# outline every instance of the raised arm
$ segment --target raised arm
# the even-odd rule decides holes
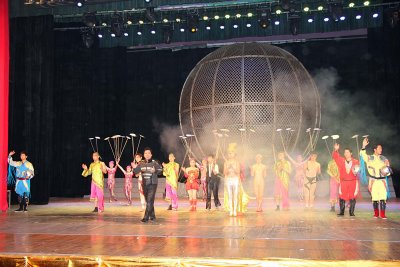
[[[117,164],[118,168],[122,171],[125,176],[127,173],[119,164]]]

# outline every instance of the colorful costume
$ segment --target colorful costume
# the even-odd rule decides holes
[[[303,200],[304,198],[304,186],[305,176],[304,167],[304,163],[294,163],[295,165],[295,176],[294,176],[297,187],[298,192],[298,196],[300,200]]]
[[[15,175],[16,177],[15,191],[18,196],[18,199],[20,207],[17,211],[27,211],[27,205],[29,204],[30,192],[30,181],[34,176],[34,168],[32,164],[28,161],[13,161],[12,157],[9,155],[8,160],[9,165],[15,167],[16,169]]]
[[[381,155],[367,155],[366,150],[362,149],[360,152],[360,156],[361,156],[366,165],[369,178],[369,183],[368,187],[371,193],[374,211],[374,217],[378,219],[379,213],[379,205],[380,207],[380,217],[383,219],[387,219],[385,214],[388,191],[387,177],[381,175],[381,169],[387,166],[388,162],[387,158]]]
[[[261,163],[257,163],[252,166],[252,174],[254,178],[254,191],[256,195],[257,203],[257,211],[262,211],[262,204],[264,193],[264,180],[266,172],[266,165],[265,165]]]
[[[88,169],[84,170],[83,169],[82,176],[86,177],[90,175],[92,176],[90,201],[97,201],[98,205],[98,208],[99,212],[105,211],[104,210],[104,195],[103,191],[104,187],[104,182],[103,167],[104,163],[100,161],[96,161],[98,162],[92,162],[89,167]]]
[[[110,203],[112,200],[116,201],[116,199],[114,195],[115,179],[116,170],[117,168],[116,167],[112,168],[107,168],[107,175],[108,173],[107,181],[107,185],[110,191]]]
[[[284,209],[288,209],[289,207],[289,176],[292,170],[291,165],[289,161],[284,160],[282,161],[277,161],[274,165],[274,171],[276,176],[275,183],[275,191],[274,189],[276,203],[280,203],[281,200],[282,202],[282,208]],[[280,208],[279,204],[277,204],[277,210],[281,209]]]
[[[198,180],[199,174],[199,169],[195,167],[188,167],[187,169],[186,167],[185,177],[187,178],[186,185],[186,190],[198,190],[199,188],[199,184]]]
[[[132,188],[132,179],[134,175],[135,174],[131,171],[132,172],[125,172],[124,175],[124,187],[125,195],[128,201],[128,203],[130,206],[132,202],[131,198]]]
[[[338,215],[344,215],[345,205],[345,201],[350,201],[350,205],[349,212],[350,216],[354,216],[354,213],[356,201],[356,196],[359,190],[359,184],[357,175],[353,172],[353,168],[357,165],[359,165],[359,161],[353,158],[349,161],[346,161],[345,158],[341,157],[337,151],[333,151],[332,157],[335,161],[337,165],[339,171],[340,177],[339,194],[339,198],[340,212]]]
[[[331,211],[335,211],[335,204],[337,203],[338,195],[338,190],[340,182],[340,175],[339,170],[335,161],[333,159],[329,161],[327,168],[327,172],[330,177],[330,197]]]
[[[207,181],[206,183],[207,177],[207,166],[203,165],[200,166],[200,170],[201,178],[200,178],[202,193],[202,197],[203,201],[206,201],[207,197]]]
[[[178,194],[177,196],[178,183],[177,170],[179,170],[179,164],[175,162],[170,162],[164,165],[163,174],[166,178],[166,200],[168,201],[172,200],[171,208],[176,209],[178,208]]]
[[[244,181],[244,166],[238,162],[240,169],[239,177],[229,175],[229,168],[228,170],[228,174],[225,178],[224,203],[224,209],[232,213],[235,217],[235,211],[240,214],[247,211],[247,205],[249,201],[249,197],[244,190],[242,184],[243,179]],[[236,195],[236,200],[235,198]]]

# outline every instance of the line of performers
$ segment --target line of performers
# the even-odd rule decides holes
[[[190,166],[180,168],[179,164],[175,162],[174,154],[169,154],[169,162],[160,164],[152,158],[152,152],[151,148],[145,148],[143,155],[136,154],[132,163],[124,169],[118,163],[110,162],[108,167],[101,160],[98,151],[92,154],[93,161],[89,166],[82,164],[84,178],[91,175],[92,179],[90,199],[95,203],[95,212],[104,212],[104,174],[108,174],[107,185],[111,196],[110,201],[116,201],[114,193],[116,167],[121,169],[125,176],[125,194],[129,204],[131,204],[132,178],[137,176],[140,195],[141,206],[144,213],[143,222],[155,219],[154,202],[158,181],[158,176],[163,173],[166,178],[166,198],[170,203],[168,210],[178,210],[178,181],[180,169],[186,178],[186,188],[188,192],[191,211],[197,211],[197,191],[202,189],[206,196],[206,209],[211,211],[211,201],[213,197],[216,210],[222,206],[218,196],[220,179],[224,179],[224,198],[223,207],[232,217],[245,212],[249,198],[243,189],[242,183],[244,178],[245,166],[237,159],[236,144],[229,144],[227,156],[221,173],[214,156],[210,155],[198,165],[194,159],[190,159]],[[390,165],[388,159],[382,155],[382,145],[373,146],[373,155],[368,155],[366,151],[369,141],[365,137],[360,154],[360,161],[354,158],[350,149],[345,148],[342,157],[339,153],[340,145],[335,143],[332,158],[328,165],[327,172],[330,177],[330,195],[331,211],[335,211],[335,206],[338,198],[340,210],[339,215],[343,217],[347,201],[349,206],[349,215],[354,216],[357,195],[360,191],[360,181],[367,181],[372,198],[374,213],[374,217],[385,219],[386,202],[389,192],[387,179],[391,172]],[[277,211],[289,209],[289,183],[293,164],[295,171],[294,175],[298,190],[299,198],[304,201],[306,209],[313,208],[318,175],[322,172],[317,159],[317,154],[313,154],[303,162],[301,155],[294,160],[287,154],[280,151],[273,167],[275,179],[274,193]],[[30,197],[30,182],[34,175],[33,165],[27,159],[27,152],[20,152],[20,161],[14,161],[12,157],[16,152],[10,151],[8,159],[9,166],[14,168],[15,184],[15,190],[18,196],[19,208],[15,211],[27,211]],[[254,191],[256,196],[257,206],[256,211],[261,213],[263,204],[264,182],[267,175],[267,166],[262,163],[262,156],[258,153],[255,158],[256,162],[251,168],[251,175],[254,179]]]
[[[107,166],[99,160],[98,152],[93,153],[93,161],[88,168],[84,163],[82,176],[92,175],[92,181],[91,200],[95,201],[95,212],[104,212],[103,175],[108,173],[108,187],[110,191],[110,201],[116,200],[114,195],[115,175],[118,166],[125,175],[125,193],[129,206],[131,202],[132,178],[137,176],[142,208],[145,212],[142,222],[155,220],[154,201],[157,188],[158,176],[162,173],[166,178],[166,199],[170,204],[167,210],[178,210],[178,181],[180,169],[186,178],[186,189],[189,195],[190,211],[197,211],[197,191],[202,189],[206,196],[206,209],[211,211],[211,200],[214,199],[215,208],[219,209],[222,205],[218,196],[220,179],[224,179],[224,199],[223,208],[228,211],[230,216],[235,216],[246,211],[249,198],[243,189],[242,182],[244,178],[245,167],[238,159],[236,153],[236,144],[229,144],[227,156],[221,173],[218,165],[213,155],[209,155],[199,165],[194,159],[190,159],[188,167],[180,167],[175,161],[174,153],[169,154],[169,162],[160,164],[152,158],[152,152],[150,148],[144,148],[144,160],[141,154],[136,154],[131,165],[124,169],[117,163],[112,162]],[[356,198],[360,191],[360,181],[363,175],[368,176],[369,183],[368,188],[371,193],[375,218],[387,219],[385,214],[388,191],[387,177],[390,173],[389,162],[382,154],[382,145],[377,145],[373,147],[374,152],[371,156],[366,153],[366,148],[370,142],[365,138],[360,153],[360,161],[354,158],[350,149],[344,148],[343,155],[339,154],[340,145],[335,143],[332,158],[328,165],[327,172],[330,177],[330,195],[331,211],[335,212],[335,204],[339,202],[340,211],[338,215],[342,217],[345,213],[346,202],[348,202],[350,216],[355,216]],[[293,164],[295,171],[294,175],[298,190],[299,198],[304,201],[306,209],[313,209],[317,179],[321,172],[321,167],[317,160],[317,154],[313,153],[305,161],[298,155],[294,161],[286,152],[279,152],[273,170],[275,177],[274,193],[277,211],[289,209],[289,183]],[[262,163],[262,156],[258,153],[255,158],[256,163],[251,168],[251,175],[254,179],[254,189],[257,205],[256,211],[261,213],[263,204],[264,182],[267,175],[267,166]]]

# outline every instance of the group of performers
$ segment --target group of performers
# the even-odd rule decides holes
[[[221,205],[219,198],[219,189],[220,179],[224,179],[224,209],[229,212],[229,216],[235,216],[246,211],[249,198],[242,186],[245,170],[245,166],[238,160],[236,152],[236,144],[229,144],[222,174],[212,154],[198,163],[192,157],[189,161],[189,167],[180,167],[173,153],[169,153],[169,162],[160,164],[152,158],[152,152],[151,148],[145,148],[143,155],[136,153],[132,163],[124,169],[118,162],[110,161],[108,167],[100,159],[98,151],[92,154],[93,162],[88,166],[82,163],[82,177],[92,176],[90,200],[94,202],[94,212],[104,212],[104,174],[108,174],[107,184],[110,194],[110,202],[117,201],[114,191],[116,169],[119,168],[125,176],[124,190],[128,205],[132,205],[132,177],[138,178],[138,186],[142,211],[144,211],[142,222],[152,221],[156,219],[154,207],[154,203],[158,182],[158,177],[162,172],[166,179],[166,199],[169,203],[168,210],[178,210],[178,178],[181,170],[186,178],[186,189],[189,195],[190,211],[197,211],[197,191],[202,189],[207,210],[211,210],[211,201],[213,197],[215,209],[219,209]],[[369,142],[365,137],[360,152],[360,161],[354,158],[351,150],[347,147],[343,151],[343,157],[339,153],[340,145],[336,143],[332,155],[332,160],[328,163],[327,172],[330,177],[330,197],[331,211],[335,212],[335,206],[338,199],[339,205],[339,216],[344,216],[347,201],[350,216],[355,216],[356,199],[360,191],[361,181],[368,181],[368,188],[371,193],[375,218],[386,219],[386,202],[388,195],[388,184],[387,180],[391,173],[390,165],[388,159],[382,155],[382,145],[373,146],[374,152],[371,156],[365,152]],[[298,194],[308,210],[313,208],[318,177],[321,173],[321,165],[317,161],[317,154],[313,153],[305,160],[299,155],[294,161],[286,152],[279,152],[273,168],[275,179],[274,195],[276,204],[276,211],[289,209],[289,185],[293,163],[295,172],[294,177],[296,185],[300,185]],[[16,179],[15,190],[18,196],[19,208],[15,211],[27,211],[30,194],[30,181],[34,175],[33,165],[28,161],[26,152],[20,152],[21,161],[15,161],[11,158],[16,152],[10,151],[8,159],[9,166],[15,167],[15,175]],[[263,205],[264,184],[267,173],[267,166],[262,162],[263,156],[258,153],[255,157],[255,164],[251,166],[250,172],[254,182],[254,189],[257,205],[256,211],[261,213]]]

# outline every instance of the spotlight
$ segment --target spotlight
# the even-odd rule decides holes
[[[130,36],[129,35],[128,32],[125,31],[123,35],[126,37]]]
[[[221,23],[219,26],[220,29],[223,30],[225,29],[225,27],[224,23]]]
[[[219,15],[215,15],[214,18],[216,20],[217,20],[221,17]]]
[[[116,34],[115,33],[111,33],[111,37],[116,37]]]
[[[156,15],[154,11],[154,7],[147,7],[145,12],[145,16],[146,18],[149,22],[154,23],[156,20]]]
[[[252,26],[251,22],[247,22],[246,25],[247,28],[250,28]]]
[[[329,20],[328,16],[327,18],[326,16],[324,19],[324,22],[328,22]]]
[[[150,33],[154,35],[155,33],[156,35],[156,31],[154,27],[150,30]]]
[[[345,19],[345,16],[343,14],[339,19],[342,21],[346,20]]]
[[[83,6],[83,2],[85,1],[76,0],[78,1],[75,1],[77,7],[82,7]]]
[[[211,30],[211,28],[208,24],[206,27],[206,30]]]
[[[87,12],[83,14],[83,21],[86,26],[91,27],[95,27],[96,25],[96,12]]]
[[[303,8],[304,12],[309,12],[310,11],[310,7],[306,4],[306,6],[305,4]]]
[[[203,20],[206,21],[210,18],[209,17],[205,15],[204,17],[203,15]]]
[[[307,21],[309,22],[307,23],[312,23],[314,21],[313,18],[309,18]]]
[[[324,5],[323,4],[319,4],[317,7],[318,12],[319,11],[323,11],[324,9]]]
[[[274,23],[274,25],[278,26],[280,23],[277,19]]]
[[[186,31],[185,30],[182,26],[180,29],[180,33],[181,31],[182,33]]]
[[[98,35],[98,38],[103,38],[103,35],[100,33],[98,33],[97,37]]]
[[[253,13],[249,12],[247,15],[247,17],[252,17],[253,15]]]
[[[365,6],[369,6],[370,5],[370,1],[364,1],[363,4]]]
[[[106,22],[103,22],[102,21],[101,26],[106,27],[107,25],[107,23]]]
[[[233,28],[236,29],[240,26],[239,25],[237,21],[235,20],[233,23]]]
[[[357,15],[356,16],[355,18],[358,20],[361,19],[362,16],[359,14]]]
[[[194,33],[198,31],[199,18],[198,14],[188,14],[187,25],[190,32]]]
[[[374,13],[372,16],[374,18],[376,18],[380,15],[378,13]]]
[[[141,36],[142,35],[142,31],[140,30],[138,30],[137,33],[137,35]]]
[[[273,8],[273,11],[276,15],[280,15],[282,12],[282,8],[278,5],[277,5]]]
[[[132,20],[129,19],[126,21],[127,25],[132,25],[133,21],[132,23]]]
[[[137,22],[142,25],[143,23],[144,25],[144,20],[141,19]]]
[[[270,23],[270,10],[268,9],[261,9],[259,12],[259,18],[258,23],[259,21],[259,26],[264,29],[268,28],[268,27]]]
[[[178,16],[175,20],[177,23],[181,22],[181,20]]]
[[[225,16],[225,19],[229,19],[230,17],[229,13],[228,15],[227,13]]]
[[[237,15],[236,13],[236,18],[241,18],[241,14],[239,12]]]
[[[153,0],[145,0],[146,3],[149,3]]]
[[[351,2],[347,5],[351,8],[353,8],[355,5],[355,3],[353,2]]]
[[[168,19],[166,18],[164,18],[163,21],[163,23],[168,23]]]

